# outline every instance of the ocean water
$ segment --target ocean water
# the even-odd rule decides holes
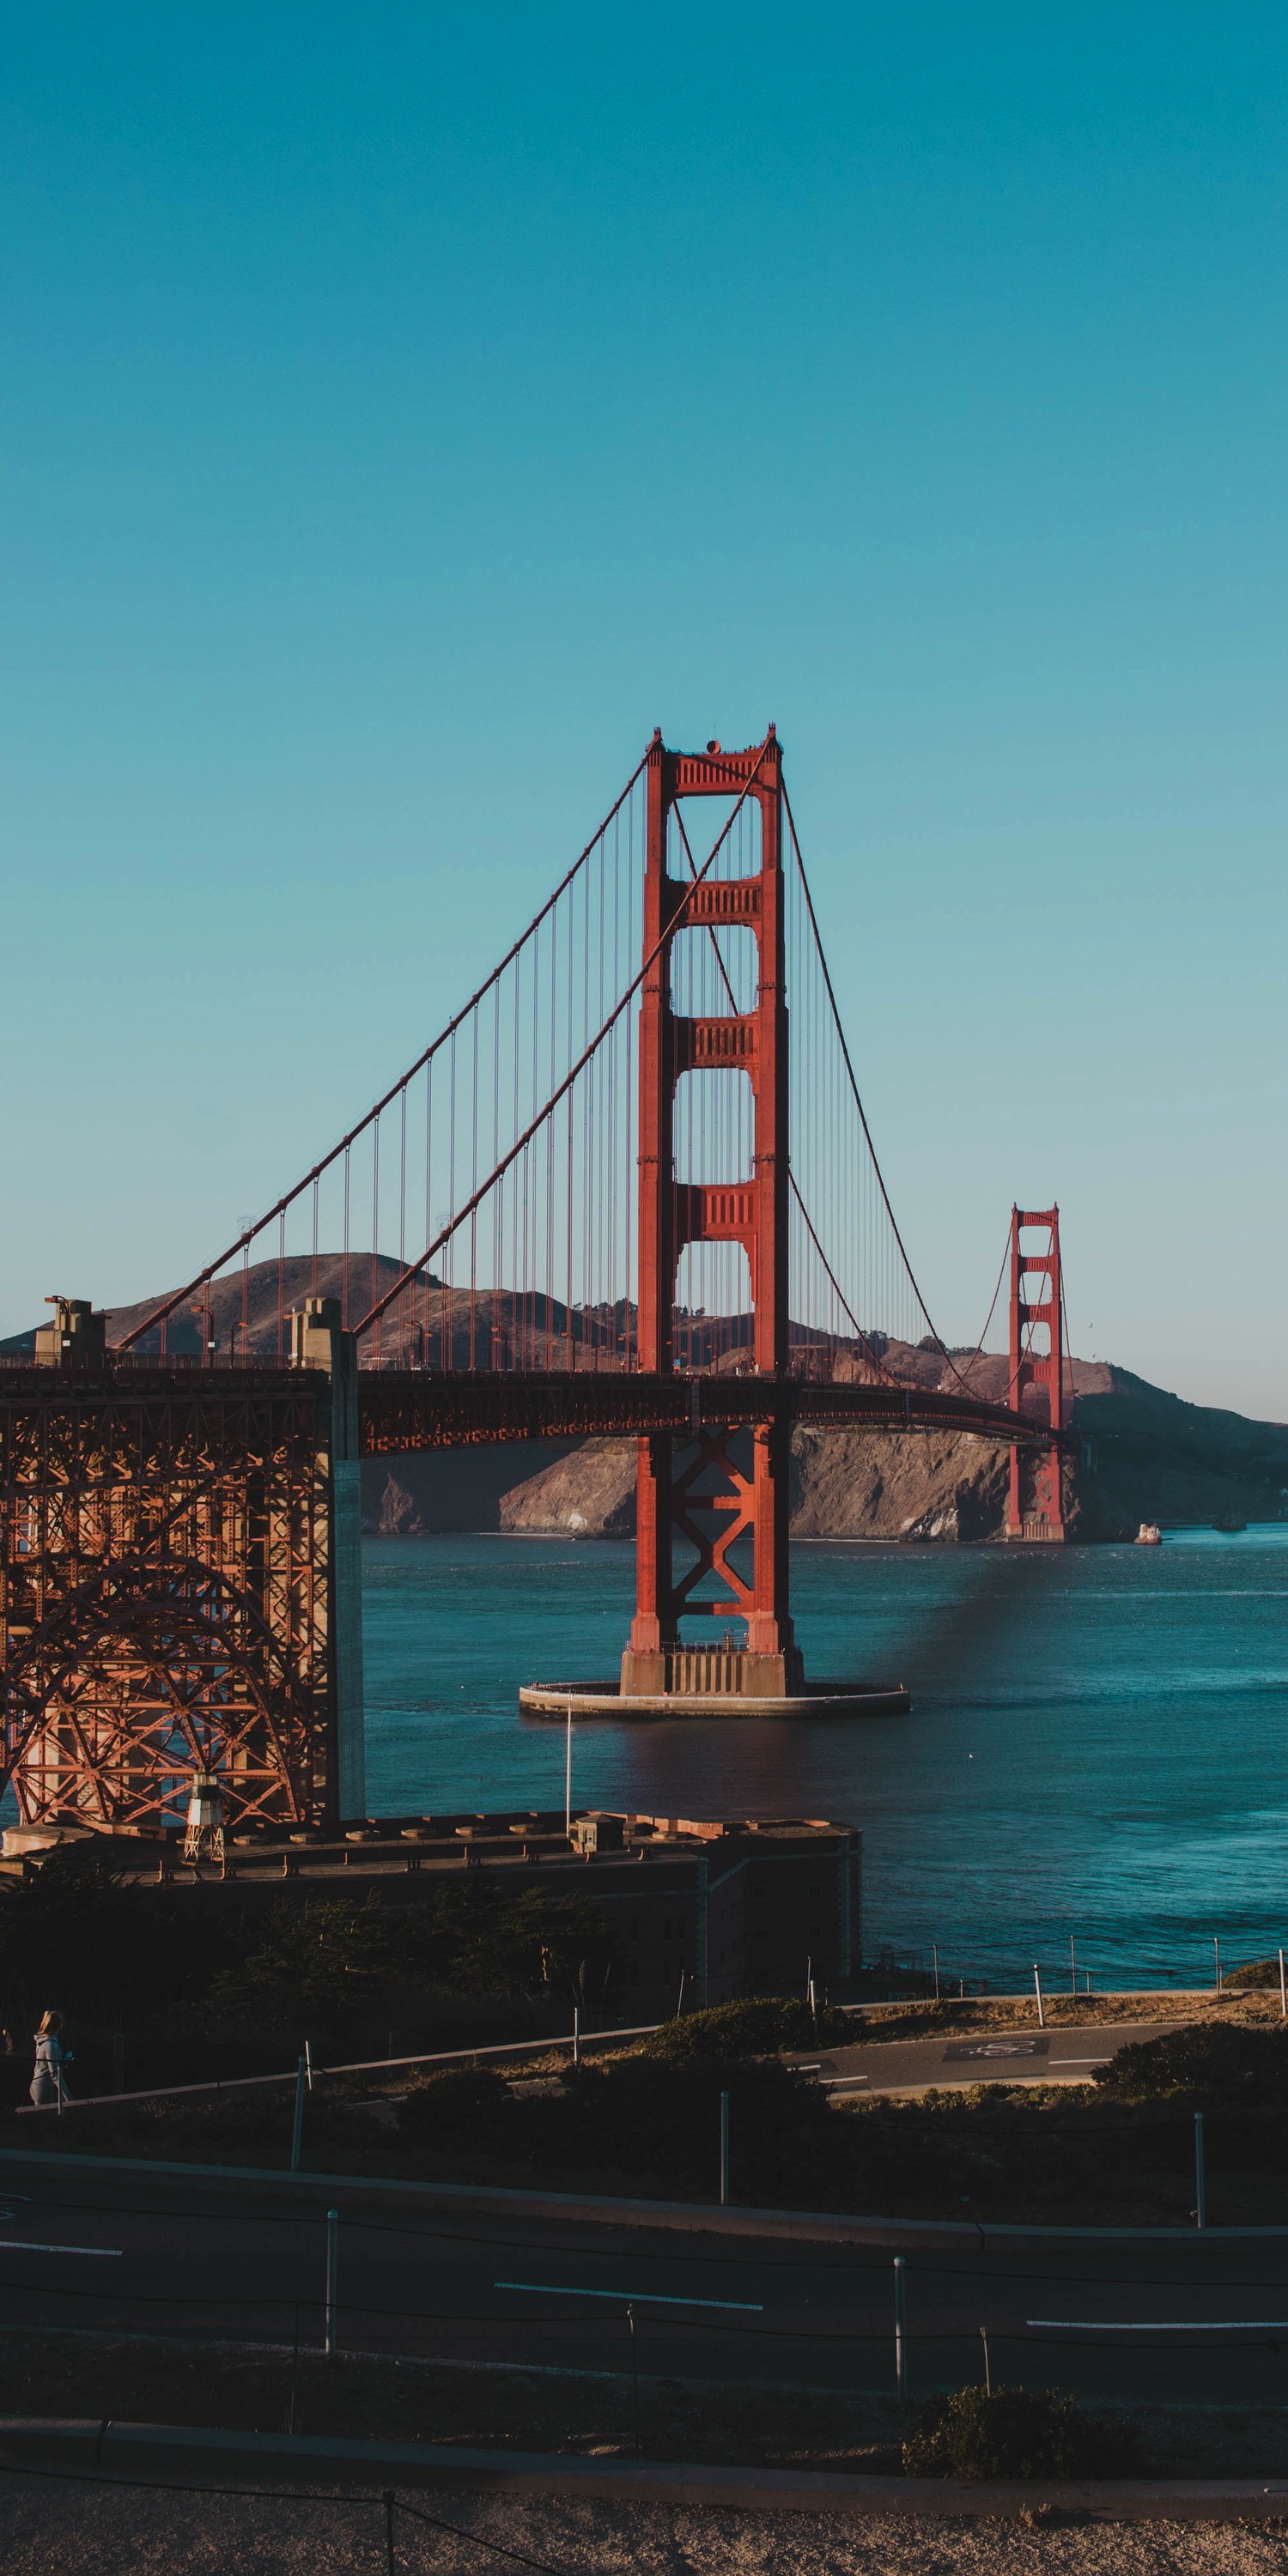
[[[865,1952],[928,1962],[935,1943],[945,1972],[1028,1982],[1035,1959],[1051,1984],[1069,1986],[1071,1949],[1097,1985],[1199,1981],[1212,1974],[1216,1939],[1225,1969],[1288,1944],[1288,1522],[1227,1536],[1204,1530],[1168,1534],[1160,1548],[883,1547],[837,1541],[793,1549],[794,1608],[809,1675],[906,1680],[914,1697],[910,1717],[811,1721],[585,1721],[573,1729],[574,1803],[707,1816],[814,1815],[860,1824],[866,1837]],[[365,1605],[368,1803],[372,1814],[562,1805],[564,1729],[518,1716],[519,1683],[614,1674],[632,1608],[633,1554],[627,1544],[479,1536],[366,1542]]]

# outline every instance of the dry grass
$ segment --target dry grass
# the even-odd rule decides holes
[[[1225,1990],[1219,1999],[1211,1989],[1080,1996],[1044,1992],[1043,2005],[1046,2027],[1206,2021],[1269,2024],[1281,2021],[1278,1990]],[[965,2036],[984,2035],[995,2030],[1038,2027],[1034,1997],[905,2002],[870,2008],[854,2018],[854,2041],[911,2039],[943,2033]]]
[[[1096,2522],[1025,2528],[1023,2520],[963,2522],[631,2505],[558,2498],[475,2497],[417,2489],[406,2500],[450,2527],[429,2528],[395,2511],[395,2564],[401,2576],[476,2576],[514,2564],[479,2545],[490,2541],[562,2576],[1282,2576],[1286,2551],[1282,2525]],[[377,2576],[385,2564],[385,2515],[379,2501],[312,2502],[123,2492],[18,2477],[0,2481],[0,2531],[6,2576],[181,2576]]]

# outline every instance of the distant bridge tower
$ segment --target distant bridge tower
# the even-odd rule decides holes
[[[643,983],[640,1014],[639,1253],[639,1367],[668,1376],[674,1369],[673,1318],[677,1265],[688,1244],[733,1242],[746,1250],[753,1313],[752,1362],[755,1374],[780,1384],[788,1367],[788,1073],[780,747],[772,728],[762,746],[729,754],[713,743],[701,756],[672,752],[656,736],[648,758]],[[753,1428],[750,1478],[736,1459],[729,1429],[702,1427],[693,1454],[677,1478],[671,1431],[649,1433],[638,1446],[637,1606],[620,1678],[623,1697],[723,1692],[777,1698],[801,1689],[801,1665],[789,1610],[788,1554],[790,1421],[772,1397]],[[677,1183],[674,1162],[674,1100],[681,1076],[696,1070],[749,1078],[754,1102],[752,1177]],[[756,874],[686,883],[668,873],[668,822],[680,799],[745,795],[759,812],[760,864]],[[756,1005],[745,1014],[685,1018],[672,1007],[672,946],[677,931],[713,932],[723,925],[753,933],[757,954]],[[679,1622],[691,1616],[745,1621],[745,1647],[684,1648]],[[753,1558],[749,1585],[729,1560],[733,1542],[750,1534]],[[677,1533],[696,1551],[696,1562],[678,1576],[673,1557]],[[709,1577],[721,1587],[715,1598],[696,1596]]]
[[[1044,1417],[1056,1434],[1064,1428],[1063,1307],[1058,1208],[1028,1212],[1013,1206],[1010,1249],[1010,1324],[1007,1404],[1010,1409]],[[1066,1536],[1062,1506],[1060,1446],[1054,1442],[1045,1452],[1025,1453],[1011,1444],[1006,1539],[1062,1542]],[[1048,1238],[1044,1248],[1025,1250],[1022,1235],[1044,1229]],[[1035,1390],[1037,1402],[1025,1402],[1027,1391]],[[1027,1496],[1022,1486],[1032,1478]]]

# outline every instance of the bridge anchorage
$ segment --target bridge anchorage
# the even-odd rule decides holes
[[[1012,1453],[1007,1534],[1018,1540],[1063,1537],[1064,1355],[1057,1213],[1012,1212],[1009,1362],[949,1351],[931,1325],[877,1162],[845,1041],[772,730],[749,750],[679,754],[655,737],[599,830],[478,991],[352,1129],[199,1273],[160,1300],[106,1318],[67,1298],[26,1349],[0,1355],[0,1784],[17,1795],[19,1847],[73,1832],[167,1837],[202,1860],[257,1832],[316,1832],[363,1821],[360,1461],[490,1442],[635,1442],[637,1605],[618,1673],[602,1683],[532,1683],[520,1696],[530,1714],[861,1714],[908,1705],[899,1685],[807,1682],[791,1616],[788,1541],[794,1431],[975,1436]],[[699,799],[716,828],[705,856],[694,855],[684,818]]]

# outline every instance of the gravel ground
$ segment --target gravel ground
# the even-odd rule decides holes
[[[397,2517],[395,2562],[400,2576],[503,2576],[509,2561],[477,2545],[486,2538],[561,2576],[766,2576],[1007,2576],[1217,2576],[1283,2576],[1288,2564],[1288,2532],[1244,2525],[1086,2524],[1027,2530],[1019,2523],[833,2519],[809,2514],[744,2513],[557,2500],[478,2499],[416,2490],[415,2503],[461,2529],[461,2539]],[[380,2505],[121,2492],[18,2476],[0,2480],[0,2562],[9,2576],[204,2576],[204,2571],[234,2571],[241,2576],[386,2576],[385,2516]]]

